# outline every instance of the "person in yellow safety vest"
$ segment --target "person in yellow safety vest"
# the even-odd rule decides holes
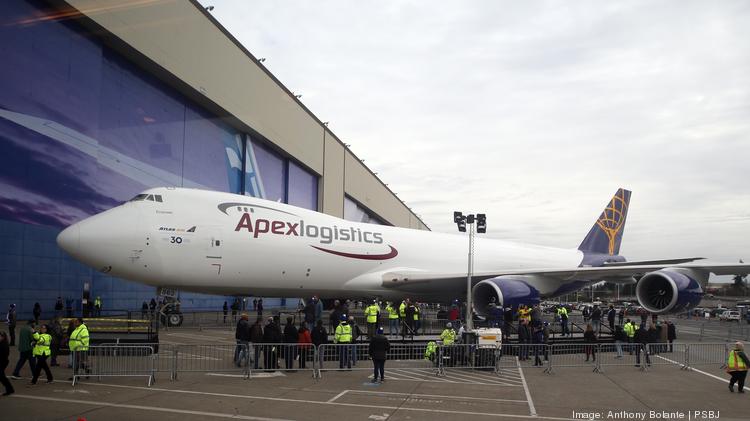
[[[32,336],[36,343],[31,354],[36,358],[36,363],[31,382],[32,386],[36,384],[42,369],[43,369],[47,378],[47,383],[53,383],[53,376],[47,363],[47,359],[51,354],[50,346],[51,346],[52,339],[51,335],[47,333],[47,325],[41,325],[40,332],[34,332]]]
[[[374,298],[366,309],[365,308],[364,314],[366,317],[367,328],[368,328],[367,334],[370,339],[376,334],[378,325],[378,321],[380,312],[380,308],[377,303],[377,302]]]
[[[629,354],[632,355],[633,353],[633,344],[636,331],[639,327],[633,323],[630,319],[626,319],[626,322],[623,327],[628,339],[628,346]]]
[[[453,354],[452,349],[456,339],[456,333],[451,322],[446,324],[446,327],[443,331],[440,336],[444,348],[441,354],[441,358],[447,358],[446,362],[448,366],[453,366]]]
[[[391,302],[387,302],[386,311],[388,313],[389,327],[389,335],[398,335],[398,323],[399,315],[398,311]]]
[[[84,370],[88,373],[87,364],[86,366],[89,347],[89,332],[87,327],[84,323],[82,318],[74,319],[74,330],[71,334],[69,340],[69,348],[72,354],[73,362],[73,372],[74,376],[78,374],[79,370]],[[73,380],[72,376],[69,380]]]
[[[414,335],[417,335],[419,330],[421,326],[420,319],[420,313],[421,309],[419,303],[415,303],[414,305],[413,324],[414,325],[413,329]]]
[[[435,357],[437,348],[437,344],[435,341],[431,341],[427,343],[427,344],[424,355],[424,359],[435,362]]]
[[[522,320],[527,320],[527,322],[530,322],[530,311],[528,307],[524,305],[522,305],[519,309],[519,321]]]
[[[99,317],[101,316],[102,302],[100,296],[97,296],[94,302],[94,305],[96,316]]]
[[[744,393],[744,384],[748,369],[750,366],[750,361],[744,351],[744,347],[743,343],[739,341],[735,343],[735,347],[729,352],[726,371],[732,376],[729,383],[729,388],[730,392],[734,392],[734,384],[737,383],[739,393]]]
[[[346,362],[348,369],[351,369],[351,360],[350,356],[352,339],[353,339],[352,330],[352,326],[347,323],[347,315],[343,314],[340,317],[341,323],[336,327],[334,338],[334,343],[339,344],[339,357],[340,369],[344,369],[344,363]]]
[[[406,319],[406,308],[407,308],[409,304],[409,300],[408,298],[404,300],[400,303],[399,310],[399,316],[401,325],[402,335],[406,336],[406,328],[407,324]]]
[[[568,325],[568,312],[566,307],[562,305],[558,307],[557,312],[561,325],[561,332],[562,336],[569,334]]]
[[[455,341],[456,335],[455,329],[454,331],[451,323],[447,323],[445,328],[441,334],[440,337],[444,345],[448,346],[449,345],[453,345]]]

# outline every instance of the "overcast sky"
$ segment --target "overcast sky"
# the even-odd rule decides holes
[[[699,255],[725,261],[750,260],[750,1],[635,1],[621,2],[581,1],[340,1],[200,0],[216,7],[211,13],[285,84],[341,139],[435,231],[453,232],[452,211],[487,213],[488,236],[562,247],[577,247],[618,186],[633,191],[621,252],[631,260]]]

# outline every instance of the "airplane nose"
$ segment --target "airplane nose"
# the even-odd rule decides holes
[[[57,237],[57,245],[68,253],[73,256],[77,256],[79,254],[80,246],[80,224],[74,224],[64,229]]]

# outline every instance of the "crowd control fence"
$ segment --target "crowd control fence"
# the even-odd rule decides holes
[[[103,377],[148,377],[148,386],[152,385],[154,380],[156,355],[153,347],[137,345],[117,345],[111,346],[104,345],[100,346],[90,346],[87,351],[72,352],[71,359],[74,372],[72,381],[74,386],[82,377],[88,379],[92,377],[99,379]]]
[[[728,355],[733,345],[726,343],[653,343],[649,344],[627,343],[544,344],[538,343],[508,344],[494,346],[471,344],[432,344],[407,343],[391,343],[386,356],[386,370],[396,370],[407,375],[410,371],[422,377],[426,375],[446,376],[446,371],[479,370],[500,375],[505,371],[519,369],[538,369],[548,373],[568,369],[589,369],[594,372],[602,372],[608,368],[632,366],[646,372],[654,366],[674,366],[688,370],[694,367],[725,368]],[[368,343],[342,344],[324,344],[316,347],[312,344],[265,343],[194,345],[160,344],[131,345],[109,344],[89,347],[89,351],[73,352],[72,359],[74,369],[73,386],[82,379],[109,377],[146,377],[150,387],[158,373],[168,373],[170,380],[177,380],[180,373],[232,373],[240,378],[251,379],[253,372],[269,371],[305,372],[319,380],[324,372],[357,370],[372,372],[373,366]]]

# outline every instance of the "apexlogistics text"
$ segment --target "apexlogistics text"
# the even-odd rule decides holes
[[[257,238],[262,234],[271,234],[289,236],[298,236],[312,238],[318,238],[322,244],[329,244],[335,241],[348,241],[369,243],[376,244],[383,244],[382,234],[378,232],[364,231],[359,228],[334,226],[332,227],[307,224],[302,220],[295,223],[277,220],[270,220],[261,218],[257,218],[253,221],[249,213],[245,212],[242,216],[235,229],[236,232],[243,230],[253,233],[253,238]]]

